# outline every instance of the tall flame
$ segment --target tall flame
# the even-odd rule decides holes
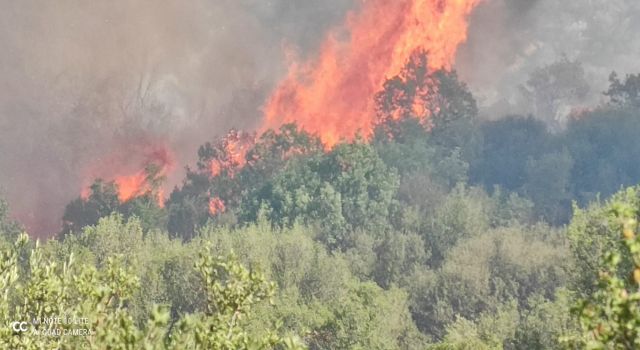
[[[329,147],[342,139],[352,139],[360,130],[365,136],[371,134],[375,113],[375,105],[373,97],[381,88],[385,80],[398,74],[414,52],[421,50],[428,52],[430,69],[451,69],[458,46],[467,39],[467,17],[481,0],[360,0],[360,10],[349,12],[345,24],[329,33],[321,47],[319,57],[302,63],[294,62],[290,65],[288,75],[277,87],[266,103],[264,129],[275,128],[284,123],[296,122],[307,131],[318,134]]]

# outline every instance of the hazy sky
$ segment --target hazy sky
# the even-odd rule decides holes
[[[606,88],[609,74],[614,70],[623,74],[640,72],[640,20],[640,0],[582,0],[574,1],[552,0],[486,0],[473,15],[469,32],[469,42],[459,51],[458,68],[463,79],[469,82],[481,105],[490,105],[501,99],[515,100],[519,92],[517,86],[526,82],[528,74],[536,68],[557,61],[564,55],[569,59],[582,62],[588,79],[592,86],[591,102],[599,99]]]

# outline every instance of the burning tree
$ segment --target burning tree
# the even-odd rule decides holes
[[[323,148],[319,139],[299,129],[293,124],[283,125],[279,130],[267,130],[258,138],[253,134],[232,130],[214,143],[207,143],[199,148],[198,155],[199,159],[195,170],[187,169],[187,175],[182,187],[173,191],[168,202],[169,221],[168,225],[169,231],[178,236],[189,239],[193,236],[197,227],[202,225],[212,218],[234,222],[239,207],[249,194],[261,188],[263,184],[284,168],[290,160],[315,154],[322,152]],[[227,214],[222,218],[222,214]]]
[[[166,226],[166,214],[163,209],[164,205],[164,198],[162,190],[162,185],[165,179],[164,174],[166,170],[158,164],[150,163],[140,172],[130,176],[119,177],[111,181],[105,181],[99,178],[90,186],[89,193],[84,193],[78,198],[67,205],[63,218],[63,228],[61,232],[63,236],[72,232],[79,232],[86,226],[95,225],[101,217],[107,216],[114,212],[122,213],[127,217],[138,216],[142,221],[145,228],[157,228]]]
[[[344,139],[351,140],[359,133],[368,136],[373,132],[376,104],[372,98],[389,77],[398,76],[409,59],[418,51],[429,52],[428,70],[450,69],[454,61],[457,48],[467,37],[467,17],[481,0],[444,1],[424,0],[374,0],[363,2],[360,10],[349,13],[344,25],[335,28],[327,36],[321,47],[319,57],[305,62],[295,62],[291,65],[287,76],[270,97],[265,107],[265,118],[263,130],[277,127],[285,123],[297,122],[300,127],[313,133],[317,133],[325,144],[331,146]]]
[[[426,129],[439,133],[458,124],[468,123],[476,117],[478,112],[476,102],[464,83],[459,81],[455,72],[440,69],[435,71],[429,70],[429,57],[426,51],[417,51],[411,57],[400,73],[385,82],[382,90],[375,95],[376,104],[377,124],[390,138],[397,139],[402,138],[401,131],[397,129],[399,124],[408,119],[416,119]]]

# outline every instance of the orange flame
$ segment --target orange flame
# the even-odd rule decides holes
[[[296,122],[307,131],[318,134],[328,147],[343,139],[351,139],[360,131],[366,136],[371,135],[375,113],[375,105],[373,97],[381,88],[386,79],[398,75],[413,53],[420,49],[429,53],[429,69],[451,69],[458,46],[467,39],[467,17],[481,0],[361,0],[360,10],[349,13],[344,26],[331,31],[322,45],[319,58],[302,63],[290,64],[288,75],[279,85],[269,98],[264,108],[265,118],[263,129],[275,128],[284,123]]]
[[[118,176],[114,180],[118,187],[118,197],[121,202],[126,202],[132,199],[143,195],[149,193],[154,190],[153,186],[150,182],[150,175],[157,179],[166,176],[173,166],[173,161],[171,156],[165,148],[155,150],[155,151],[148,155],[148,159],[145,161],[144,168],[132,175]],[[164,193],[161,189],[157,189],[157,193],[153,193],[160,207],[164,206]],[[148,171],[149,165],[153,165],[157,167],[157,174],[151,174]]]
[[[118,199],[123,203],[140,196],[150,193],[155,190],[152,194],[160,207],[164,206],[164,189],[155,187],[150,181],[157,180],[168,175],[174,166],[174,158],[171,152],[164,146],[148,146],[144,153],[136,166],[138,170],[132,173],[126,174],[127,168],[122,165],[123,161],[115,157],[104,163],[100,164],[99,169],[92,172],[90,178],[103,178],[107,180],[112,181],[117,185],[118,191]],[[91,191],[89,186],[84,186],[81,191],[81,198],[85,199],[89,198]],[[150,166],[155,166],[155,173],[149,174]]]
[[[142,170],[135,174],[126,176],[121,176],[117,177],[114,181],[118,188],[118,197],[121,202],[126,202],[136,197],[143,195],[151,190],[151,188],[147,181],[147,175],[146,171]],[[157,198],[158,203],[162,205],[162,198]]]
[[[235,172],[243,167],[246,162],[245,157],[247,153],[255,143],[255,136],[251,134],[239,132],[232,128],[216,147],[220,153],[219,157],[212,159],[210,163],[210,174],[214,177],[218,176],[223,170],[227,170],[230,177],[235,176]]]
[[[219,214],[224,212],[226,209],[224,202],[219,198],[215,197],[210,199],[209,204],[209,211],[212,216],[215,216]]]

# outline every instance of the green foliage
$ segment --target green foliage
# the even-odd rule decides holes
[[[62,238],[71,233],[80,233],[85,227],[97,224],[100,218],[107,216],[113,213],[120,213],[128,217],[136,216],[140,218],[145,229],[164,228],[167,224],[167,214],[158,201],[158,192],[164,179],[158,166],[151,164],[146,168],[146,182],[150,188],[145,192],[125,202],[121,202],[118,195],[118,185],[114,182],[105,182],[99,178],[90,186],[90,195],[86,198],[77,198],[67,205],[63,218],[63,228],[60,234]]]
[[[447,327],[447,333],[442,344],[437,345],[434,349],[502,349],[506,341],[514,336],[518,322],[518,311],[515,303],[509,303],[504,305],[500,305],[495,314],[483,314],[477,322],[472,322],[462,317],[458,318],[454,323]]]
[[[208,226],[203,235],[214,242],[215,251],[233,250],[245,260],[247,266],[263,266],[265,272],[277,285],[278,291],[275,297],[276,305],[261,310],[261,318],[253,320],[253,329],[263,329],[264,325],[276,321],[281,322],[283,327],[297,334],[303,334],[305,341],[311,349],[374,348],[402,349],[419,348],[426,342],[415,327],[410,315],[406,293],[398,288],[383,289],[374,283],[361,281],[353,276],[346,254],[330,255],[322,244],[313,240],[314,232],[297,226],[274,233],[268,226],[255,226],[236,231]],[[409,251],[417,247],[406,247]],[[408,260],[405,266],[412,266]]]
[[[571,300],[567,291],[563,289],[560,289],[553,300],[549,300],[539,295],[533,295],[528,301],[525,309],[520,312],[520,319],[519,324],[513,339],[507,342],[509,348],[518,349],[530,349],[534,350],[553,349],[561,349],[562,345],[561,340],[565,337],[576,332],[577,325],[570,314],[570,306]]]
[[[432,254],[429,265],[436,267],[440,266],[444,260],[447,253],[461,239],[477,235],[489,228],[488,215],[490,211],[490,198],[478,188],[467,189],[461,184],[449,194],[435,211],[427,223],[423,234]]]
[[[637,349],[640,345],[640,239],[637,234],[638,228],[638,207],[636,203],[618,201],[612,203],[609,213],[617,232],[622,232],[622,238],[617,239],[623,242],[623,250],[611,250],[605,253],[599,272],[597,288],[585,298],[579,300],[573,312],[578,315],[583,333],[582,337],[569,338],[567,343],[571,346],[578,346],[589,349]],[[631,261],[631,267],[622,268],[623,254]]]
[[[344,248],[348,233],[361,229],[380,232],[387,226],[398,183],[397,174],[385,165],[371,146],[360,142],[355,143],[339,145],[327,154],[294,162],[255,193],[255,197],[248,199],[241,217],[245,220],[256,220],[260,213],[265,213],[270,222],[282,227],[290,227],[296,223],[317,224],[322,227],[323,239],[330,248]]]
[[[91,193],[87,199],[78,198],[70,203],[66,208],[63,218],[64,227],[62,233],[65,234],[76,232],[81,232],[84,227],[96,224],[100,218],[111,214],[119,209],[120,204],[117,187],[114,182],[105,182],[99,179],[91,185],[90,189]]]
[[[497,185],[508,191],[514,191],[522,187],[526,180],[526,165],[528,159],[539,159],[551,145],[551,137],[547,132],[544,124],[530,117],[526,118],[510,116],[496,121],[484,123],[481,127],[483,142],[482,150],[479,158],[473,161],[471,171],[472,181],[484,184],[485,188],[490,189]]]
[[[612,211],[619,207],[632,208],[638,212],[640,205],[640,188],[634,187],[620,191],[605,203],[594,203],[586,209],[575,208],[574,218],[568,229],[568,236],[573,260],[572,289],[583,295],[589,295],[595,291],[598,284],[598,274],[605,264],[607,254],[611,252],[619,252],[621,260],[617,266],[619,270],[616,276],[624,278],[625,272],[631,268],[632,264],[631,255],[625,252],[624,242],[619,239],[619,220],[616,216],[612,215]]]
[[[188,168],[186,178],[181,188],[175,188],[167,202],[168,216],[167,230],[175,236],[188,240],[194,238],[199,228],[211,220],[225,224],[236,224],[239,219],[243,221],[255,221],[263,208],[258,198],[261,193],[268,190],[271,181],[285,169],[296,166],[289,163],[299,163],[309,158],[313,158],[320,155],[323,149],[319,139],[301,130],[294,124],[286,124],[276,131],[272,130],[266,131],[257,139],[253,135],[232,130],[224,137],[213,143],[207,143],[199,148],[197,168],[193,170]],[[209,210],[209,202],[215,198],[225,204],[224,212],[214,215]]]
[[[406,305],[406,297],[401,290],[393,289],[383,293],[378,286],[372,283],[361,283],[353,286],[349,291],[343,303],[341,308],[333,308],[331,319],[327,322],[313,335],[313,339],[310,343],[310,349],[418,349],[424,341],[420,335],[416,332]]]
[[[420,330],[439,339],[445,336],[446,327],[460,317],[470,320],[475,320],[483,314],[489,312],[494,312],[496,306],[515,300],[520,307],[525,307],[530,297],[539,294],[550,300],[554,298],[556,290],[565,284],[566,276],[563,265],[566,254],[561,237],[546,233],[547,227],[525,228],[512,227],[493,230],[487,233],[464,238],[449,251],[441,268],[435,271],[419,271],[413,276],[409,287],[414,318]]]
[[[166,308],[159,306],[154,308],[143,327],[137,327],[128,307],[136,290],[140,285],[139,278],[124,266],[122,256],[108,257],[103,266],[97,268],[90,265],[77,266],[74,255],[70,254],[62,265],[47,259],[38,244],[31,250],[27,275],[20,275],[18,265],[18,252],[27,242],[26,236],[21,236],[13,249],[3,249],[0,270],[0,284],[4,293],[0,305],[0,318],[6,327],[0,328],[0,345],[4,348],[39,349],[51,348],[62,349],[186,349],[246,349],[301,348],[294,340],[278,336],[275,332],[259,337],[249,335],[243,328],[245,318],[249,316],[254,304],[273,296],[273,285],[267,282],[263,275],[243,268],[233,256],[227,259],[213,258],[205,249],[200,255],[196,267],[199,272],[208,297],[206,312],[185,316],[177,321],[174,327],[169,328],[170,315]],[[29,331],[16,334],[8,325],[15,321],[27,321]],[[69,322],[69,317],[80,322]]]
[[[596,200],[599,194],[604,198],[608,197],[619,191],[621,187],[634,186],[640,183],[640,164],[636,161],[640,146],[640,142],[636,136],[636,131],[640,126],[640,118],[638,118],[638,110],[625,110],[602,108],[584,115],[570,124],[565,137],[566,146],[569,151],[574,162],[571,180],[573,191],[573,197],[583,205]]]
[[[384,288],[388,288],[395,284],[407,285],[408,279],[423,267],[429,255],[424,250],[425,244],[422,238],[416,234],[386,234],[385,237],[378,242],[373,250],[376,254],[372,275],[373,279]]]
[[[15,241],[22,232],[20,225],[9,217],[9,205],[4,199],[0,198],[0,244],[5,243],[9,244]]]
[[[374,143],[394,142],[399,145],[405,145],[405,149],[396,150],[415,155],[416,165],[423,163],[416,157],[424,151],[424,143],[425,139],[446,157],[450,157],[452,151],[458,152],[465,161],[475,157],[478,139],[475,124],[478,113],[476,102],[466,85],[459,80],[456,73],[444,70],[430,71],[428,65],[428,58],[426,52],[415,52],[399,75],[386,80],[382,90],[375,96],[378,121],[374,133]],[[397,159],[404,164],[411,164],[410,162]],[[407,145],[416,149],[406,149]]]
[[[571,215],[570,210],[571,206],[570,179],[573,161],[567,150],[561,152],[544,154],[540,159],[528,159],[525,169],[526,177],[526,182],[523,188],[523,193],[535,203],[535,216],[544,218],[546,222],[554,224],[560,224],[568,221]]]
[[[479,156],[470,161],[470,183],[482,184],[487,191],[492,191],[497,186],[504,190],[514,192],[534,202],[536,218],[541,218],[554,225],[568,224],[570,217],[569,202],[574,199],[582,206],[599,198],[611,196],[622,187],[635,185],[640,182],[640,167],[635,159],[640,150],[640,144],[635,134],[640,127],[637,109],[605,106],[582,113],[579,117],[571,119],[566,128],[553,134],[547,131],[544,124],[531,118],[511,117],[483,123],[480,128],[483,140]]]
[[[626,277],[638,267],[635,242],[619,240],[620,212],[638,220],[640,188],[629,188],[603,204],[598,200],[625,186],[640,183],[637,90],[637,77],[611,78],[610,104],[579,114],[566,125],[561,117],[566,104],[585,96],[584,72],[579,64],[565,59],[534,72],[525,91],[540,113],[535,117],[510,117],[479,122],[476,101],[454,72],[428,70],[426,53],[417,52],[398,76],[390,78],[376,96],[377,120],[370,142],[360,137],[325,150],[318,138],[291,124],[257,135],[234,130],[198,150],[198,161],[162,208],[156,196],[162,177],[156,167],[147,168],[150,190],[121,204],[115,182],[95,181],[90,194],[67,205],[61,239],[36,246],[22,238],[13,246],[21,231],[8,217],[5,202],[0,202],[0,248],[5,248],[0,263],[1,317],[39,317],[64,312],[91,317],[92,337],[34,338],[1,329],[0,345],[34,348],[129,348],[276,349],[304,347],[320,349],[558,349],[560,337],[573,340],[573,345],[612,348],[636,336],[637,280]],[[576,310],[585,334],[578,337],[576,320],[570,318],[569,308],[576,298],[582,300]],[[575,209],[571,220],[571,200],[583,205],[598,199],[586,209]]]
[[[381,123],[377,133],[401,141],[407,135],[404,131],[403,124],[397,124],[392,121],[402,121],[408,119],[418,120],[425,128],[434,130],[434,137],[444,144],[451,146],[460,146],[469,140],[462,140],[463,135],[458,132],[463,125],[468,125],[477,115],[477,104],[465,84],[459,81],[455,72],[440,70],[433,72],[429,71],[427,54],[423,52],[416,52],[410,59],[400,74],[386,81],[381,92],[376,95],[377,113]]]

